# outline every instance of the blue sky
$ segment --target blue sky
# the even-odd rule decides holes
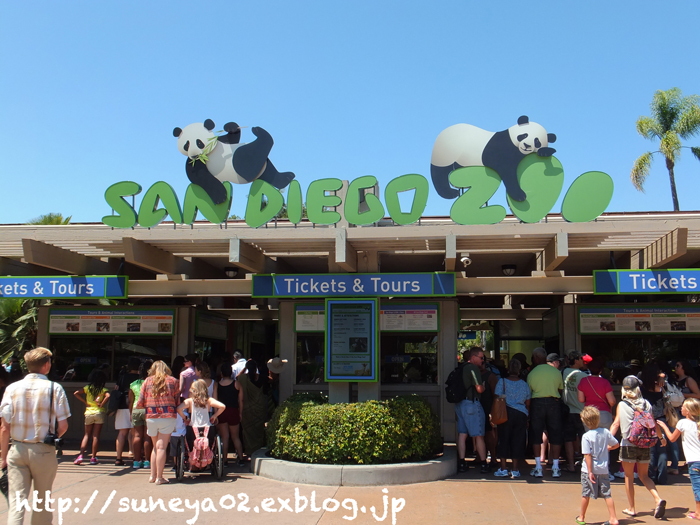
[[[644,194],[633,189],[628,176],[636,156],[657,147],[636,134],[635,119],[647,113],[654,90],[678,86],[687,95],[700,92],[696,30],[700,4],[696,0],[659,2],[473,2],[469,1],[237,2],[202,2],[4,2],[0,24],[0,141],[3,145],[1,223],[18,223],[51,211],[73,216],[73,222],[99,222],[110,210],[103,197],[106,187],[121,180],[136,180],[145,190],[160,179],[172,184],[182,202],[188,182],[172,129],[211,118],[220,130],[227,121],[266,128],[276,141],[270,157],[280,171],[294,171],[303,187],[324,176],[351,179],[374,174],[382,186],[401,174],[420,173],[428,177],[432,145],[442,129],[463,121],[495,132],[512,126],[524,114],[557,135],[556,154],[565,169],[564,192],[579,174],[593,169],[609,173],[615,182],[615,194],[608,211],[672,210],[667,173],[661,158],[656,160]],[[700,163],[687,152],[675,168],[681,210],[696,210],[700,179]],[[426,215],[447,215],[450,204],[431,189]],[[233,212],[243,216],[249,186],[234,186]],[[502,185],[492,203],[506,202]],[[244,129],[243,142],[254,140],[249,128]],[[700,145],[699,136],[687,145]]]

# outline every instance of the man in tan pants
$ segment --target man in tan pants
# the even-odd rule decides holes
[[[51,524],[55,504],[48,501],[57,470],[57,463],[54,444],[43,444],[49,430],[61,437],[68,428],[69,407],[64,390],[59,384],[51,382],[46,377],[50,370],[52,354],[47,348],[37,348],[26,353],[24,357],[29,373],[24,379],[8,385],[0,405],[2,424],[0,431],[0,451],[2,455],[1,468],[8,468],[9,494],[9,507],[8,524],[22,524],[25,511],[33,507],[42,511],[33,511],[31,524]],[[9,449],[9,437],[13,438],[13,447]],[[53,389],[53,404],[50,398]]]

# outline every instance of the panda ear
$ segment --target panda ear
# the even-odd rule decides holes
[[[205,128],[210,131],[214,129],[215,125],[215,124],[211,119],[207,119],[206,121],[205,119],[204,126]]]
[[[520,116],[517,121],[518,126],[519,125],[523,125],[529,123],[529,119],[528,116]]]
[[[556,135],[552,133],[548,133],[547,136],[548,139],[548,143],[552,143],[556,142]]]
[[[173,135],[174,137],[178,137],[181,135],[182,131],[182,129],[178,127],[175,127],[173,131]]]

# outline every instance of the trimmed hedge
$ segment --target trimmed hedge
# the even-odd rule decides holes
[[[267,428],[269,449],[272,455],[280,459],[309,463],[332,464],[365,464],[415,461],[430,458],[441,447],[440,428],[438,419],[428,403],[417,395],[399,397],[385,401],[370,401],[359,403],[328,404],[326,397],[318,394],[294,394],[277,408]]]

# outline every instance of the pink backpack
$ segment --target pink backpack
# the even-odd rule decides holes
[[[638,410],[630,403],[625,401],[634,411],[634,415],[630,427],[628,439],[632,445],[641,448],[652,448],[657,442],[656,428],[656,423],[650,411]]]
[[[193,446],[189,453],[189,463],[190,467],[201,469],[210,465],[213,460],[213,453],[209,445],[208,434],[209,426],[206,426],[202,435],[200,436],[199,431],[197,427],[192,427],[195,437]]]

